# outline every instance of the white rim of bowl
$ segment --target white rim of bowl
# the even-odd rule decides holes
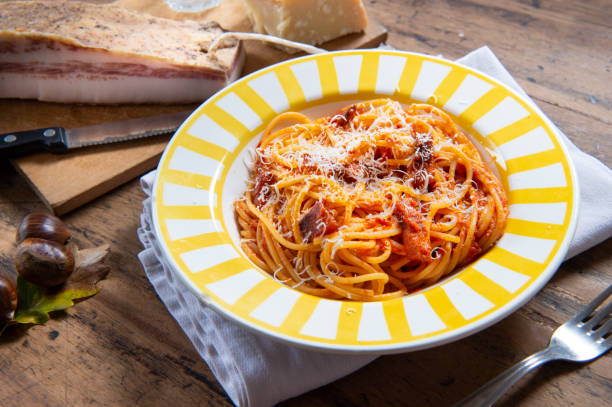
[[[393,354],[421,350],[450,343],[476,333],[503,319],[521,307],[538,293],[553,276],[564,259],[576,229],[579,204],[579,186],[575,167],[563,136],[559,130],[533,101],[499,80],[485,73],[459,63],[439,57],[420,53],[395,50],[349,50],[329,52],[321,55],[336,55],[362,53],[377,54],[392,54],[413,55],[451,64],[483,76],[500,86],[531,107],[553,132],[562,150],[570,171],[572,182],[572,210],[567,231],[556,253],[541,274],[532,281],[527,288],[514,298],[486,316],[465,324],[461,327],[439,334],[416,340],[389,344],[371,345],[341,345],[307,340],[282,334],[239,317],[213,300],[184,275],[179,266],[171,255],[167,244],[163,239],[159,239],[161,249],[172,272],[200,299],[218,313],[252,332],[292,346],[310,350],[330,353],[372,355]],[[219,94],[238,83],[245,81],[265,70],[274,70],[277,66],[305,59],[316,58],[316,55],[308,55],[276,63],[251,73],[230,84],[217,92],[196,108],[177,130],[169,142],[160,159],[160,166],[164,161],[170,147],[182,129],[195,113],[199,111]],[[157,196],[159,173],[156,174],[151,196],[153,225],[156,237],[163,236],[157,216]]]

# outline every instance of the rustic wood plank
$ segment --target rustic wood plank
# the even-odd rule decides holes
[[[134,180],[112,195],[100,199],[77,214],[64,217],[78,246],[88,247],[106,242],[111,245],[110,263],[114,271],[101,283],[102,289],[98,295],[77,305],[44,325],[11,330],[0,338],[0,379],[6,388],[14,390],[0,394],[0,406],[77,405],[133,405],[172,404],[179,400],[181,405],[196,405],[204,398],[218,405],[231,405],[230,401],[151,288],[136,257],[127,253],[137,253],[141,248],[135,234],[144,195]],[[0,184],[1,191],[12,190],[12,198],[0,193],[0,215],[1,219],[0,262],[3,270],[15,270],[12,264],[13,238],[20,219],[29,212],[45,210],[41,203],[7,164],[3,163],[0,169],[4,175]]]

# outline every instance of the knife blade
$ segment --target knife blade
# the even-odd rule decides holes
[[[66,129],[62,127],[51,127],[4,134],[0,135],[0,156],[12,156],[41,151],[47,151],[53,153],[64,153],[70,150],[78,148],[132,140],[153,136],[173,133],[186,119],[193,111],[183,111],[173,113],[105,123],[72,129]]]

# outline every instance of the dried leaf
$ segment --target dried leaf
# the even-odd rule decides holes
[[[97,283],[106,277],[111,267],[98,263],[108,254],[108,244],[95,248],[76,251],[75,257],[76,269],[63,285],[52,288],[46,288],[28,282],[19,275],[17,282],[18,306],[14,318],[16,322],[25,323],[42,324],[49,320],[49,312],[64,310],[73,305],[75,300],[95,295],[99,290]]]
[[[84,249],[80,250],[75,248],[74,252],[75,260],[75,266],[78,270],[79,267],[86,267],[93,264],[101,263],[108,254],[110,250],[109,244],[105,244],[100,246],[92,248]]]
[[[68,308],[73,304],[72,300],[74,299],[70,292],[65,292],[61,289],[54,293],[49,292],[49,289],[31,283],[19,276],[17,281],[18,301],[18,306],[15,315],[15,321],[22,323],[42,324],[49,320],[49,312],[63,310]]]
[[[110,270],[110,266],[102,264],[95,263],[85,266],[78,267],[64,285],[64,289],[82,293],[82,294],[79,298],[90,296],[95,294],[100,290],[96,285],[98,282],[106,277]]]

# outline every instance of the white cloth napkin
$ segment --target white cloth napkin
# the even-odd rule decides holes
[[[164,258],[152,229],[151,199],[147,198],[143,203],[144,209],[138,234],[145,249],[139,254],[139,258],[150,281],[171,314],[177,321],[234,403],[239,406],[261,407],[271,405],[329,383],[354,371],[374,360],[376,356],[351,356],[322,353],[295,348],[247,331],[222,317],[208,307],[189,291],[180,280],[173,275],[173,271]],[[581,191],[578,226],[566,259],[599,243],[612,235],[612,171],[599,161],[581,151],[563,135],[576,167]],[[482,47],[461,58],[458,62],[486,73],[525,94],[520,87],[489,48]],[[145,193],[150,196],[155,177],[154,171],[142,177],[141,184]]]

